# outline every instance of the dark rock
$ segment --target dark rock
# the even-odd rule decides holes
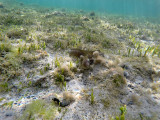
[[[0,4],[0,8],[4,8],[4,6],[1,2]]]
[[[124,71],[124,75],[126,78],[130,78],[130,76],[128,72],[126,71]]]
[[[71,103],[65,100],[62,101],[62,102],[57,98],[53,98],[52,100],[57,104],[61,106],[61,107],[65,107],[69,105]]]
[[[132,68],[127,64],[122,64],[121,66],[122,68],[128,70]]]
[[[27,96],[27,99],[30,99],[31,97],[32,96]]]
[[[20,3],[20,6],[24,6],[24,4],[22,3]]]
[[[69,105],[71,103],[65,100],[63,100],[60,104],[61,107],[65,107]]]
[[[134,86],[130,84],[127,86],[130,87],[132,89],[134,89]]]
[[[95,12],[91,12],[90,15],[91,16],[95,16]]]
[[[71,80],[71,78],[70,77],[66,77],[65,80],[66,82],[67,80],[67,82]]]
[[[133,105],[133,101],[129,101],[127,105],[127,106],[132,105]]]

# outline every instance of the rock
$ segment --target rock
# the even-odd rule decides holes
[[[91,12],[90,15],[91,16],[95,16],[95,12]]]
[[[4,8],[4,6],[1,2],[0,4],[0,8]]]
[[[134,86],[130,84],[127,86],[130,87],[132,89],[134,89]]]
[[[128,70],[132,68],[128,65],[130,64],[125,63],[121,65],[122,68]]]
[[[67,77],[66,76],[65,81],[67,81],[67,82],[71,80],[71,77]]]
[[[127,106],[132,105],[133,105],[133,101],[129,101],[127,104]]]
[[[32,96],[27,96],[27,99],[30,99],[31,97]]]
[[[124,75],[126,78],[130,78],[130,76],[128,72],[126,71],[124,71]]]
[[[74,101],[75,101],[75,100],[74,96],[70,93],[68,92],[64,92],[63,95],[63,100],[61,101],[57,98],[52,98],[53,101],[62,107],[65,107],[69,105]]]

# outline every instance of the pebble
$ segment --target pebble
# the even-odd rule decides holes
[[[131,67],[127,64],[123,64],[121,67],[127,70],[131,69],[129,68]]]
[[[71,80],[71,78],[70,77],[66,77],[65,80],[66,82],[67,80],[67,82]]]
[[[124,71],[124,75],[126,78],[130,78],[130,76],[128,72],[126,71]]]
[[[129,101],[127,105],[128,106],[129,105],[133,105],[133,101]]]
[[[28,99],[32,98],[30,97],[32,96],[27,96]]]
[[[134,89],[134,86],[130,84],[128,84],[128,88],[129,87],[132,89]]]

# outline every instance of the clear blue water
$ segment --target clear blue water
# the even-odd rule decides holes
[[[19,0],[17,1],[22,2],[26,4],[36,4],[41,6],[65,8],[74,9],[79,9],[83,10],[96,11],[106,13],[115,14],[126,15],[137,16],[148,17],[152,17],[156,18],[160,17],[160,0]]]

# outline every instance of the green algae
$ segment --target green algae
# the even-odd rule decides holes
[[[23,115],[17,120],[24,120],[24,119],[26,120],[37,119],[50,120],[55,118],[56,112],[57,110],[54,104],[52,103],[47,103],[43,100],[35,100],[37,101],[33,101],[31,104],[27,105],[25,111],[24,110]]]

